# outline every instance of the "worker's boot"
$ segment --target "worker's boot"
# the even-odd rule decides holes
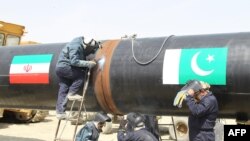
[[[57,113],[56,116],[59,120],[64,120],[68,117],[67,116],[65,112],[63,113]]]
[[[67,97],[70,101],[72,101],[76,100],[81,101],[83,97],[77,94],[73,94],[69,93]]]

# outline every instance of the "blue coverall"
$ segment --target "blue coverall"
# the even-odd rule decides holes
[[[207,94],[201,98],[201,100],[197,103],[192,96],[188,95],[186,98],[186,102],[188,106],[191,113],[189,116],[188,122],[189,128],[189,140],[192,141],[214,141],[215,139],[214,128],[216,120],[218,113],[218,105],[216,97],[211,93],[213,92],[208,92],[208,94]]]
[[[59,85],[58,98],[56,106],[56,112],[59,114],[64,113],[66,109],[67,98],[66,97],[68,93],[70,93],[75,94],[79,92],[83,85],[84,81],[85,72],[84,71],[84,67],[86,67],[82,62],[81,64],[81,60],[86,60],[86,57],[84,53],[83,42],[83,37],[79,37],[74,39],[65,46],[62,50],[59,56],[59,58],[56,67],[56,73],[59,79]]]
[[[119,131],[119,129],[117,135],[118,141],[157,141],[159,140],[155,138],[155,136],[146,129],[144,128],[142,128],[142,129],[134,131],[129,132]]]
[[[152,115],[144,115],[145,121],[144,120],[145,124],[145,128],[150,132],[158,139],[160,138],[160,135],[158,126],[158,122],[156,118],[156,116]]]
[[[96,127],[93,122],[90,122],[86,123],[84,127],[77,133],[75,141],[98,141],[99,135],[100,133]]]

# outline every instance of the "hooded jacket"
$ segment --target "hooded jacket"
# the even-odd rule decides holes
[[[98,130],[93,122],[87,122],[85,126],[77,133],[75,141],[97,141],[99,137],[99,133],[100,134]]]
[[[88,65],[86,59],[86,57],[84,49],[83,40],[84,42],[84,37],[79,37],[75,38],[64,47],[61,52],[59,56],[58,61],[56,67],[65,67],[69,66],[80,67],[87,67]]]

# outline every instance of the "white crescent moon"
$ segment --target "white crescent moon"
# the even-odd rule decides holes
[[[197,59],[200,53],[201,52],[197,52],[192,58],[191,63],[191,67],[193,71],[197,74],[201,76],[206,76],[210,74],[214,71],[214,69],[212,70],[207,71],[203,70],[199,67],[197,63]]]

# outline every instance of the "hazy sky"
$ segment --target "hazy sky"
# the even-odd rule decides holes
[[[130,35],[136,33],[138,38],[143,37],[153,37],[173,35],[183,35],[204,34],[217,33],[240,32],[246,32],[250,31],[250,0],[1,0],[0,11],[0,20],[3,21],[24,25],[27,32],[23,40],[31,40],[43,43],[67,42],[74,38],[74,37],[82,35],[94,38],[98,40],[112,39],[116,39],[126,34]]]

